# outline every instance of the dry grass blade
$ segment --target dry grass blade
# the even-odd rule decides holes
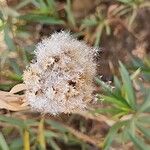
[[[79,139],[85,142],[87,142],[94,145],[98,145],[100,142],[100,140],[90,137],[89,136],[82,133],[78,131],[73,128],[66,125],[63,125],[65,128],[69,130],[69,132]]]
[[[80,111],[75,113],[77,114],[84,117],[84,118],[89,119],[95,120],[99,122],[105,122],[108,126],[112,126],[115,122],[115,121],[107,118],[106,116],[99,114],[96,116],[93,115],[87,112]]]

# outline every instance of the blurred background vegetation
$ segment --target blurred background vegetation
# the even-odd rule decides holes
[[[112,149],[117,150],[121,149],[126,150],[135,149],[146,150],[150,149],[150,58],[149,54],[150,50],[150,0],[0,0],[0,90],[4,91],[8,91],[15,85],[23,82],[22,77],[23,71],[34,57],[34,53],[35,45],[43,38],[48,36],[55,31],[68,30],[77,38],[85,41],[90,45],[99,47],[99,55],[96,59],[97,63],[97,75],[95,82],[97,86],[96,90],[98,103],[94,104],[90,108],[89,112],[69,115],[51,116],[43,116],[37,113],[24,111],[20,112],[14,112],[3,109],[0,110],[0,150],[27,150],[31,149],[46,150],[85,150]]]

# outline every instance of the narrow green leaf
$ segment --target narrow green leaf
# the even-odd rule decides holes
[[[120,89],[121,89],[121,83],[116,75],[115,77],[114,75],[114,80],[115,88]]]
[[[113,92],[112,87],[104,82],[97,78],[95,78],[96,83],[100,84],[104,90],[108,95],[109,97],[115,99],[116,102],[116,100],[120,102],[119,103],[121,102],[122,103],[126,106],[128,107],[126,108],[130,108],[130,107],[127,101],[120,95],[118,95],[118,94]],[[113,103],[113,100],[112,101]]]
[[[102,95],[103,96],[101,96],[103,100],[104,98],[104,100],[113,104],[116,104],[114,105],[121,109],[128,110],[129,110],[129,108],[126,102],[116,98],[117,97],[109,96]]]
[[[0,146],[2,149],[3,150],[9,150],[9,148],[4,137],[2,133],[0,131]]]
[[[67,132],[68,130],[67,129],[62,126],[64,125],[60,125],[62,124],[56,121],[50,120],[45,120],[46,123],[50,125],[54,128],[57,129],[62,132]]]
[[[114,76],[114,80],[115,90],[115,94],[120,95],[121,95],[121,89],[122,87],[120,82],[118,78],[119,77]]]
[[[123,111],[117,108],[98,108],[100,109],[95,109],[94,112],[95,113],[107,114],[108,113],[112,115],[117,114]]]
[[[2,10],[0,10],[0,19],[3,20],[4,20],[4,16],[3,15]]]
[[[51,138],[48,140],[48,142],[53,149],[54,150],[61,150],[61,149],[55,141]]]
[[[19,137],[20,138],[16,138],[11,141],[10,146],[10,150],[19,150],[23,149],[23,142],[21,138]]]
[[[104,82],[100,79],[99,78],[95,78],[96,83],[100,85],[101,85],[101,86],[105,92],[109,93],[110,95],[112,92],[112,87]]]
[[[87,25],[87,27],[90,26],[94,26],[98,24],[98,20],[97,22],[96,18],[92,18],[88,19],[87,18],[82,21],[82,25],[86,27]]]
[[[55,137],[56,138],[60,136],[56,133],[48,130],[45,130],[44,134],[46,138],[51,138]]]
[[[17,10],[21,9],[22,8],[31,3],[31,0],[23,0],[14,8]]]
[[[138,124],[137,125],[137,126],[139,129],[144,135],[147,139],[150,139],[150,129],[143,126],[144,125]]]
[[[118,113],[113,116],[114,119],[117,119],[128,114],[128,112],[127,111],[123,111],[119,113]]]
[[[53,17],[41,15],[32,14],[29,14],[21,16],[18,18],[21,19],[33,22],[37,22],[45,24],[64,24],[64,21]]]
[[[138,122],[144,124],[150,124],[150,119],[149,115],[140,115],[138,118]]]
[[[103,32],[104,26],[105,28],[104,24],[100,24],[97,28],[96,37],[94,46],[98,46],[100,43],[101,37]]]
[[[45,2],[43,1],[45,0],[38,0],[39,4],[40,4],[40,8],[43,9],[47,9],[47,6]]]
[[[137,79],[137,77],[141,72],[141,68],[139,68],[134,72],[133,73],[130,78],[132,79],[130,80],[134,80],[136,77]]]
[[[135,110],[136,108],[136,104],[135,99],[136,99],[134,90],[132,84],[129,74],[127,70],[124,65],[120,62],[119,61],[120,68],[119,68],[123,83],[124,89],[124,91],[127,97],[127,100],[130,106]]]
[[[71,9],[71,1],[69,0],[67,0],[67,6],[66,4],[65,9],[67,13],[68,22],[69,21],[71,25],[75,27],[76,25],[75,19]]]
[[[128,131],[134,136],[135,136],[135,132],[136,128],[135,123],[135,121],[136,123],[135,118],[131,118],[133,119],[130,119],[129,123],[129,127]]]
[[[17,76],[15,77],[20,76],[21,78],[22,73],[18,63],[17,63],[15,59],[9,59],[9,63],[12,68],[16,74],[13,76]]]
[[[147,97],[141,106],[138,111],[141,112],[143,112],[147,110],[148,109],[150,109],[150,92],[148,96],[149,97]]]
[[[6,24],[4,28],[4,39],[9,50],[16,50],[16,47],[13,40],[11,36],[11,31],[8,24]]]
[[[132,0],[116,0],[125,4],[131,4],[132,2]]]
[[[109,150],[110,146],[115,138],[116,135],[117,137],[117,133],[120,128],[128,123],[128,121],[121,121],[123,122],[118,122],[111,127],[105,139],[103,147],[103,150]]]
[[[39,122],[35,120],[31,119],[27,119],[29,120],[25,120],[25,124],[29,126],[38,126]]]
[[[143,140],[133,135],[129,132],[128,133],[129,137],[132,142],[134,143],[135,147],[136,147],[140,150],[149,150],[150,148],[150,146],[146,145],[143,141]]]
[[[14,88],[15,84],[13,83],[6,83],[4,84],[0,84],[0,90],[6,91],[10,91],[13,86]]]
[[[0,17],[0,31],[4,30],[6,24]]]
[[[26,126],[23,120],[11,117],[7,117],[3,115],[0,115],[0,121],[6,122],[12,125],[18,126],[23,128],[27,127]]]
[[[50,14],[57,17],[58,15],[56,7],[56,3],[55,0],[46,0],[47,4],[48,4],[48,8],[50,12]]]

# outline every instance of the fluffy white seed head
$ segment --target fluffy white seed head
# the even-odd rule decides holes
[[[53,115],[61,113],[68,113],[77,111],[86,108],[88,102],[92,100],[92,94],[94,89],[93,82],[93,78],[96,72],[96,65],[93,61],[93,57],[96,51],[96,49],[88,47],[84,42],[81,42],[75,39],[67,32],[62,31],[62,32],[53,34],[48,38],[45,39],[37,45],[35,52],[36,56],[36,61],[33,63],[31,63],[27,70],[24,73],[24,80],[26,87],[26,97],[27,101],[32,108],[40,112],[53,114]]]

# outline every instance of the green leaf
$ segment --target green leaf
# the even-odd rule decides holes
[[[23,0],[14,8],[17,10],[21,9],[22,8],[31,3],[31,0]]]
[[[98,46],[100,43],[101,37],[103,32],[104,26],[105,28],[104,24],[100,24],[97,28],[96,37],[94,46]]]
[[[141,72],[141,68],[139,68],[131,75],[130,79],[131,77],[131,80],[133,80],[137,78]]]
[[[0,18],[0,31],[4,30],[5,26],[6,23]]]
[[[38,0],[39,4],[42,10],[43,9],[47,9],[46,2],[45,4],[44,0]]]
[[[117,114],[123,111],[117,108],[98,108],[100,109],[95,109],[94,112],[90,112],[92,113],[96,113],[107,114],[108,113],[112,115]]]
[[[25,124],[29,126],[38,126],[39,122],[35,120],[31,119],[27,119],[29,120],[25,120]]]
[[[125,4],[131,4],[133,0],[116,0]]]
[[[143,112],[149,109],[150,109],[150,92],[148,96],[149,97],[147,97],[141,106],[138,111],[141,112]]]
[[[87,18],[83,20],[82,23],[83,26],[88,26],[86,27],[90,26],[94,26],[98,24],[98,20],[97,22],[96,18],[92,18],[88,19]]]
[[[51,138],[47,140],[50,145],[53,149],[54,150],[61,150],[61,149],[55,141]]]
[[[69,0],[67,0],[67,6],[66,4],[65,9],[67,13],[68,22],[69,21],[71,25],[75,27],[76,25],[75,19],[73,14],[71,10],[71,1]]]
[[[143,115],[141,114],[138,118],[138,122],[144,124],[150,124],[150,119],[149,115]]]
[[[9,148],[4,137],[2,133],[0,131],[0,146],[2,149],[3,150],[9,150]]]
[[[133,135],[129,132],[128,133],[130,139],[139,150],[149,150],[150,148],[150,147],[143,142],[143,140]]]
[[[14,88],[15,84],[16,83],[3,83],[5,84],[0,84],[0,90],[6,91],[10,91],[13,86]]]
[[[99,78],[95,78],[95,80],[97,84],[101,85],[101,86],[105,92],[109,93],[107,94],[112,94],[112,87],[104,82],[100,79]]]
[[[65,126],[61,125],[62,124],[56,121],[50,120],[45,120],[46,123],[50,125],[55,129],[57,129],[62,132],[67,132],[69,131],[65,128],[63,127]]]
[[[23,120],[11,117],[7,117],[3,115],[0,115],[0,121],[6,122],[12,125],[18,126],[24,128],[26,127],[26,125],[24,121]]]
[[[50,12],[50,14],[57,17],[58,15],[56,7],[56,3],[55,0],[46,0],[46,1],[48,5],[48,9]]]
[[[135,99],[136,99],[134,90],[133,89],[132,83],[128,72],[124,65],[120,62],[119,61],[120,68],[119,68],[123,83],[124,91],[126,95],[126,98],[129,104],[132,108],[133,109],[135,110],[136,108],[136,104]]]
[[[4,28],[4,39],[9,50],[16,50],[16,47],[13,40],[10,35],[11,33],[11,31],[7,23]]]
[[[121,84],[119,80],[116,76],[114,76],[114,80],[115,90],[114,88],[115,92],[115,95],[119,95],[117,96],[121,95],[121,88],[122,88]]]
[[[64,21],[53,17],[41,15],[32,14],[28,14],[26,15],[20,16],[19,19],[23,19],[24,20],[33,22],[37,22],[45,24],[64,24]]]
[[[0,18],[3,22],[4,19],[4,17],[2,11],[2,10],[0,10]]]
[[[150,139],[150,129],[143,126],[144,125],[138,124],[136,125],[138,128],[144,135],[147,139]]]
[[[109,150],[110,146],[115,138],[116,135],[117,137],[117,133],[120,128],[128,123],[128,121],[121,121],[123,122],[118,122],[111,127],[104,141],[103,150]]]
[[[129,120],[129,128],[128,130],[134,137],[135,135],[136,126],[135,125],[136,121],[134,117],[133,118]]]
[[[11,141],[10,148],[10,150],[19,150],[23,149],[23,142],[21,138],[15,138],[15,139]]]
[[[110,100],[108,101],[114,103],[115,101],[117,105],[117,102],[119,107],[119,103],[122,107],[123,106],[127,108],[131,108],[130,107],[128,103],[122,96],[117,93],[113,92],[112,87],[108,84],[107,84],[99,79],[97,78],[95,78],[96,83],[100,84],[106,93],[108,95],[107,100]]]
[[[9,63],[12,68],[14,71],[15,72],[14,77],[17,76],[15,77],[19,77],[20,80],[22,77],[22,73],[20,69],[19,64],[18,65],[15,59],[9,59]]]
[[[5,72],[7,73],[3,74],[4,77],[10,80],[11,80],[19,82],[23,82],[23,80],[22,75],[19,75],[15,73],[11,72]],[[17,84],[13,82],[12,84],[11,83],[7,84],[2,84],[5,85],[11,85]]]
[[[44,134],[46,138],[53,138],[54,136],[56,139],[59,135],[57,133],[47,130],[44,132]]]
[[[127,103],[125,102],[127,101],[123,101],[119,99],[118,99],[115,97],[102,95],[103,96],[101,96],[103,100],[104,98],[104,100],[113,104],[115,104],[115,106],[123,110],[129,110],[129,107]]]

